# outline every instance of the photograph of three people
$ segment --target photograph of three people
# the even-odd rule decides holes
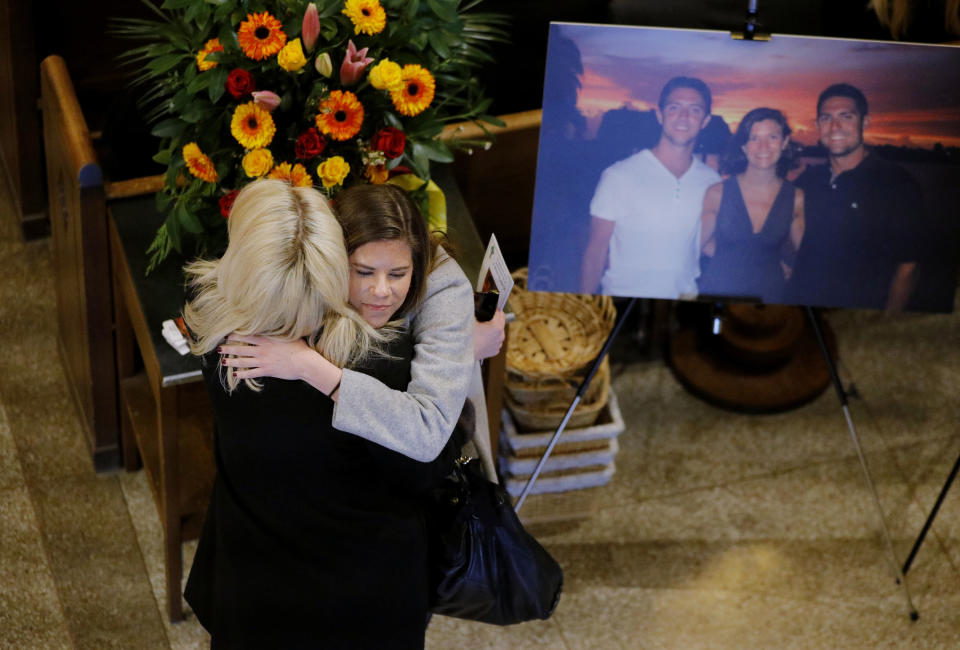
[[[529,264],[529,289],[651,298],[725,300],[891,310],[952,311],[960,240],[960,91],[953,74],[960,66],[960,48],[775,35],[768,41],[743,41],[721,32],[554,23],[550,29]]]

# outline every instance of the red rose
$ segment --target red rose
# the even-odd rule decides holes
[[[400,130],[393,127],[384,127],[374,135],[371,143],[373,148],[383,152],[387,159],[393,159],[402,155],[405,147],[406,135]]]
[[[256,86],[253,76],[245,70],[240,68],[236,68],[229,73],[225,84],[226,89],[234,98],[238,100],[256,90]]]
[[[219,206],[222,215],[225,219],[229,217],[232,206],[239,192],[237,190],[233,190],[228,193],[219,199]]]
[[[307,160],[314,158],[324,151],[326,145],[326,141],[316,128],[311,127],[299,136],[295,145],[295,154],[297,158]]]

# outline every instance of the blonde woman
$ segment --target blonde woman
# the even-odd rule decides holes
[[[398,392],[409,384],[412,343],[408,334],[394,327],[418,304],[436,251],[414,206],[400,189],[376,185],[343,192],[340,210],[362,212],[364,228],[349,237],[349,257],[337,222],[323,197],[311,188],[295,188],[283,181],[257,181],[240,192],[230,216],[228,252],[219,260],[196,263],[186,270],[197,292],[184,314],[195,336],[194,351],[204,357],[203,373],[216,413],[218,475],[185,596],[217,647],[422,648],[429,604],[422,492],[450,471],[463,440],[451,439],[434,462],[424,464],[331,426],[333,402],[305,381],[244,377],[218,352],[243,346],[220,344],[226,333],[237,332],[241,338],[265,335],[300,342]]]
[[[389,390],[373,377],[342,366],[303,341],[267,336],[229,335],[225,351],[234,356],[226,361],[242,380],[269,377],[301,380],[334,399],[333,427],[360,436],[419,461],[432,461],[445,445],[468,396],[477,405],[485,403],[477,361],[497,354],[504,340],[505,315],[501,310],[488,324],[473,320],[473,291],[461,268],[440,248],[426,277],[422,300],[406,314],[414,344],[410,383],[406,390]],[[334,205],[347,239],[365,229],[364,222],[388,211],[403,194],[399,189],[352,190],[338,195]],[[488,477],[496,482],[485,409],[476,408],[476,444]],[[366,191],[379,196],[383,201],[355,200]],[[351,268],[351,277],[360,272]]]

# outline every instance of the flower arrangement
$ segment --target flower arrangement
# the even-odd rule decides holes
[[[158,16],[157,20],[121,19],[116,22],[116,33],[148,42],[123,55],[140,70],[134,82],[145,89],[142,100],[161,144],[154,160],[167,167],[164,189],[156,195],[159,210],[167,215],[148,250],[148,273],[173,252],[215,254],[226,242],[225,222],[238,189],[260,177],[281,178],[299,186],[315,186],[332,198],[340,188],[359,182],[382,183],[401,173],[413,174],[402,183],[425,206],[431,162],[452,162],[451,144],[437,139],[446,123],[468,120],[497,125],[500,121],[486,114],[491,100],[484,97],[475,76],[477,68],[492,61],[484,47],[504,37],[502,16],[471,12],[482,0],[216,0],[165,0],[159,8],[143,0]],[[475,146],[483,142],[471,141],[456,146]]]

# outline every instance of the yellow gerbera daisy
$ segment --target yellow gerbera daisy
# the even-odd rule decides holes
[[[231,133],[238,142],[246,149],[254,149],[263,148],[270,144],[276,132],[276,128],[271,113],[251,101],[238,106],[235,110],[230,125]]]
[[[435,94],[435,80],[428,70],[417,64],[408,64],[403,67],[401,73],[403,85],[397,89],[390,91],[391,99],[397,111],[406,116],[416,116],[429,106]]]
[[[280,22],[268,12],[248,14],[247,19],[241,23],[237,35],[239,44],[244,54],[249,58],[256,60],[262,60],[277,54],[286,43],[287,37]]]
[[[317,126],[323,134],[328,135],[335,140],[347,140],[359,133],[364,117],[364,110],[356,95],[349,91],[334,90],[330,92],[329,97],[318,105],[319,112],[315,120]]]
[[[223,48],[218,38],[214,38],[207,41],[196,57],[196,61],[199,71],[206,71],[217,67],[217,61],[207,61],[206,58],[209,54],[216,52],[222,52]]]
[[[378,0],[346,0],[345,6],[342,13],[349,17],[354,26],[355,34],[364,33],[370,35],[378,34],[384,29],[386,21],[386,14]]]
[[[184,146],[182,152],[184,160],[191,174],[197,178],[210,183],[216,183],[219,179],[218,174],[210,158],[203,153],[196,142],[190,142]]]

